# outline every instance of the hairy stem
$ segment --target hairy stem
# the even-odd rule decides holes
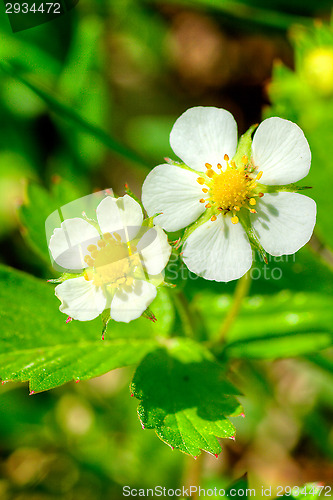
[[[251,283],[250,270],[245,275],[240,278],[237,283],[233,299],[233,302],[222,325],[217,339],[213,344],[220,344],[225,342],[228,333],[232,325],[236,319],[242,305],[244,299],[248,293]]]
[[[174,293],[173,297],[177,311],[183,326],[185,335],[191,338],[195,338],[195,326],[193,323],[193,315],[190,309],[190,306],[186,297],[182,290],[179,290]]]

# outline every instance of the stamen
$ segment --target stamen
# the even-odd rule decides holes
[[[250,198],[249,203],[251,204],[249,205],[255,206],[256,205],[256,201],[255,198]]]
[[[97,243],[97,245],[101,248],[106,246],[106,242],[103,240],[99,240]]]
[[[236,165],[234,161],[231,161],[230,164],[233,168],[236,168]]]
[[[233,207],[235,211],[240,211],[240,207],[236,206]]]
[[[262,178],[263,172],[264,171],[260,171],[257,175],[256,179],[259,180],[260,180],[261,176]]]
[[[209,203],[208,202],[205,206],[205,208],[211,208],[211,204]]]
[[[200,203],[205,203],[206,201],[206,200],[202,198],[202,199],[199,200]]]
[[[250,209],[250,212],[254,214],[258,212],[254,209]]]
[[[248,157],[245,155],[244,155],[241,160],[241,161],[245,166],[248,162]]]
[[[224,159],[227,163],[229,161],[229,157],[226,153],[224,156]]]
[[[237,216],[233,216],[231,219],[231,221],[233,224],[237,224],[239,222],[239,218]]]
[[[208,189],[207,188],[203,188],[202,190],[204,193],[208,193]]]
[[[97,249],[96,245],[89,245],[87,248],[87,249],[89,252],[93,252],[93,251],[97,250]]]
[[[260,197],[260,198],[264,196],[264,193],[260,192],[258,196]]]
[[[214,215],[213,215],[210,220],[214,222],[215,221],[217,220],[217,217]]]
[[[222,169],[222,165],[219,163],[218,162],[217,167],[218,169]]]
[[[215,171],[210,169],[211,170],[207,170],[206,175],[207,173],[207,176],[211,178],[215,175]]]
[[[205,165],[207,169],[211,169],[212,167],[212,165],[208,163],[205,163]]]
[[[84,263],[85,261],[87,265],[91,267],[93,266],[94,262],[94,260],[88,255],[87,254],[84,258]]]
[[[113,233],[113,236],[119,241],[121,241],[121,236],[117,233]]]
[[[205,179],[201,177],[199,177],[198,176],[197,181],[200,185],[203,185],[205,183]]]

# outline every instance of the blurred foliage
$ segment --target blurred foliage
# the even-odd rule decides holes
[[[172,154],[167,137],[175,118],[188,107],[199,104],[225,107],[235,114],[241,133],[260,119],[263,106],[265,116],[277,115],[299,123],[309,141],[313,155],[312,169],[305,183],[313,187],[311,194],[318,204],[318,226],[309,247],[288,258],[272,258],[266,266],[257,255],[249,296],[231,327],[219,356],[234,385],[245,395],[240,398],[246,418],[231,419],[238,432],[236,441],[222,440],[223,452],[218,460],[208,454],[194,462],[159,442],[153,431],[142,431],[136,414],[137,400],[130,398],[129,385],[134,369],[125,367],[88,381],[73,383],[30,397],[26,386],[6,382],[0,389],[0,500],[81,500],[121,498],[124,483],[136,488],[194,484],[201,468],[201,486],[228,488],[233,480],[248,472],[248,487],[293,486],[319,480],[330,485],[333,476],[332,385],[333,236],[331,219],[333,158],[333,34],[328,20],[331,2],[240,0],[159,0],[81,1],[68,15],[38,27],[13,34],[3,8],[0,13],[0,194],[1,332],[0,362],[7,365],[5,378],[33,381],[32,390],[40,390],[75,379],[98,374],[143,358],[158,335],[162,339],[185,332],[209,343],[216,339],[231,303],[235,284],[208,283],[188,273],[176,252],[167,269],[167,281],[178,286],[174,294],[163,288],[151,308],[158,317],[156,325],[142,318],[131,325],[110,324],[101,356],[101,322],[65,325],[51,286],[41,281],[55,276],[49,262],[44,230],[46,217],[58,206],[96,190],[111,187],[121,195],[126,181],[137,195],[146,172]],[[156,404],[165,372],[151,375],[152,387],[142,387],[140,372],[148,366],[141,365],[133,381],[146,409],[151,397]],[[60,371],[43,378],[37,378],[30,360],[38,361],[59,348],[64,354],[58,360]],[[85,366],[82,349],[93,349],[97,366]],[[134,351],[125,348],[130,337],[137,338]],[[199,386],[209,382],[195,371]],[[196,399],[196,395],[184,394],[184,399]],[[12,271],[8,265],[27,272]],[[60,370],[68,362],[67,373]]]

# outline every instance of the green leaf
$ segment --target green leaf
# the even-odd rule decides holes
[[[224,347],[224,354],[231,358],[262,358],[273,359],[281,357],[297,356],[318,351],[332,345],[333,339],[333,297],[313,293],[283,291],[273,296],[255,295],[244,300],[241,311],[228,333],[227,341]],[[205,319],[212,338],[216,338],[218,331],[231,303],[231,297],[227,295],[214,295],[210,293],[204,293],[197,296],[196,301],[197,306]]]
[[[234,395],[238,393],[226,379],[224,368],[216,362],[212,355],[200,345],[188,339],[176,338],[168,341],[166,345],[152,352],[145,357],[137,369],[131,385],[131,390],[134,396],[141,400],[138,410],[138,415],[144,428],[154,429],[159,438],[170,446],[193,456],[198,456],[203,450],[216,455],[221,452],[221,447],[215,436],[234,439],[235,429],[227,417],[239,415],[242,410]]]
[[[139,362],[142,357],[156,347],[156,341],[151,338],[158,334],[158,326],[144,319],[135,320],[135,325],[110,321],[105,342],[101,341],[102,322],[100,318],[89,322],[73,321],[66,325],[66,316],[58,311],[59,301],[54,295],[53,286],[20,272],[0,266],[0,280],[7,285],[0,288],[0,311],[1,321],[0,344],[0,376],[3,381],[30,381],[30,390],[36,392],[53,388],[72,380],[82,380],[101,375],[113,369]],[[164,318],[158,316],[159,308],[157,307],[154,312],[162,323]]]

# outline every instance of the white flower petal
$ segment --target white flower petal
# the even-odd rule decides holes
[[[226,153],[230,159],[235,155],[237,143],[237,124],[231,113],[223,109],[219,109],[214,107],[195,107],[189,109],[178,118],[174,125],[170,135],[170,143],[173,150],[177,155],[185,164],[194,169],[201,171],[205,171],[205,163],[209,163],[214,166],[222,162]]]
[[[157,226],[155,226],[144,233],[137,245],[137,250],[140,252],[146,272],[151,275],[156,275],[162,272],[168,262],[171,252],[171,246],[169,245],[167,236],[161,228]]]
[[[96,210],[98,223],[101,229],[102,233],[109,233],[118,232],[124,241],[128,241],[134,238],[142,225],[143,217],[142,211],[140,205],[131,197],[125,194],[123,197],[115,198],[109,196],[100,202]]]
[[[294,123],[277,117],[273,117],[263,121],[258,128],[254,136],[252,147],[254,164],[263,172],[260,182],[267,185],[284,184],[295,182],[305,177],[309,172],[311,160],[311,153],[309,145],[301,129]]]
[[[111,303],[111,317],[116,321],[125,322],[127,323],[141,316],[141,315],[147,308],[154,299],[156,297],[157,291],[155,286],[148,282],[140,280],[134,280],[132,290],[128,292],[123,288],[117,290]]]
[[[252,252],[250,244],[243,228],[240,223],[232,224],[230,216],[218,215],[216,222],[209,221],[203,224],[193,231],[186,241],[183,247],[183,258],[184,262],[190,271],[208,280],[222,281],[226,282],[240,278],[243,275],[250,269],[252,262]]]
[[[98,231],[88,222],[80,218],[73,218],[71,219],[67,219],[61,223],[61,228],[56,228],[50,239],[49,245],[49,249],[55,262],[64,269],[68,270],[73,269],[81,269],[87,267],[87,264],[82,259],[88,254],[87,247],[91,244],[95,244],[99,237]]]
[[[154,219],[154,222],[168,231],[176,231],[185,227],[192,223],[205,211],[204,205],[198,201],[203,197],[202,188],[197,182],[198,174],[176,166],[166,164],[162,164],[154,168],[147,176],[142,187],[142,202],[149,216],[153,216],[157,213],[162,213]]]
[[[106,298],[102,290],[94,285],[92,281],[87,281],[83,276],[78,278],[68,279],[55,288],[55,293],[62,303],[59,310],[74,319],[82,321],[88,321],[94,319],[102,313],[106,307]]]
[[[251,217],[254,228],[264,249],[273,256],[277,256],[294,253],[307,243],[311,236],[313,231],[316,219],[316,203],[309,197],[296,193],[281,192],[274,194],[265,194],[256,207],[257,213]]]

